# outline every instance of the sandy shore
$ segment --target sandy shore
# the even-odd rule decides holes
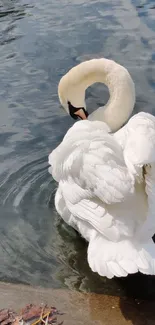
[[[28,303],[46,303],[56,306],[60,311],[66,313],[60,318],[64,320],[64,324],[69,325],[95,324],[114,325],[118,324],[119,325],[131,324],[138,325],[155,325],[155,302],[141,301],[135,301],[131,299],[108,296],[96,294],[85,294],[73,291],[65,290],[57,290],[38,288],[20,285],[16,285],[1,283],[0,286],[0,308],[6,308],[10,307],[18,311]]]

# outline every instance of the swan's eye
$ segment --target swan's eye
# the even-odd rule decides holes
[[[78,117],[82,119],[86,119],[88,117],[88,113],[85,109],[84,107],[77,107],[79,108],[74,107],[68,100],[68,106],[70,115],[73,119],[77,120],[78,118]]]

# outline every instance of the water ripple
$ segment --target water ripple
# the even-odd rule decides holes
[[[1,114],[0,125],[0,280],[19,282],[56,287],[66,286],[84,291],[94,291],[120,295],[124,292],[125,282],[109,281],[92,273],[87,263],[86,256],[87,245],[74,230],[67,227],[57,215],[54,206],[54,196],[57,185],[48,173],[48,155],[60,142],[67,130],[73,122],[60,107],[57,94],[57,86],[60,78],[70,67],[86,59],[103,56],[116,60],[128,68],[135,82],[137,97],[135,112],[142,110],[155,113],[154,102],[155,37],[154,16],[154,1],[144,0],[141,5],[138,0],[117,1],[99,0],[62,0],[58,1],[44,0],[0,0],[0,7],[0,103]],[[87,104],[90,111],[106,102],[109,95],[106,87],[99,85],[94,85],[87,90]]]

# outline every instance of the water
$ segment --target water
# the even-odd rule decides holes
[[[61,140],[66,132],[73,122],[60,107],[57,95],[57,85],[62,75],[70,68],[84,59],[103,56],[114,59],[128,68],[136,84],[137,101],[135,111],[143,110],[148,112],[155,113],[155,27],[154,20],[155,10],[154,1],[126,0],[93,0],[89,1],[79,0],[30,0],[0,0],[0,7],[0,280],[52,287],[67,287],[85,291],[93,291],[119,295],[126,293],[133,295],[132,287],[136,295],[155,297],[155,286],[153,277],[134,276],[127,279],[109,281],[94,274],[90,270],[86,261],[86,244],[77,234],[60,220],[55,211],[53,201],[56,185],[48,173],[47,166],[48,154]],[[91,87],[87,92],[87,103],[90,110],[106,102],[108,95],[107,89],[99,85]],[[135,285],[139,286],[136,292]]]

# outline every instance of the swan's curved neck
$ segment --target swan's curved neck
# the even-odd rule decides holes
[[[127,120],[131,114],[133,110],[135,102],[135,87],[131,77],[128,71],[122,66],[111,60],[106,59],[102,58],[103,59],[95,59],[83,62],[69,71],[68,76],[68,86],[66,90],[66,93],[72,104],[76,107],[85,107],[85,91],[88,87],[97,82],[103,83],[109,88],[110,97],[107,103],[104,107],[99,108],[91,114],[89,116],[89,120],[96,120],[103,121],[108,124],[111,130],[114,131],[118,130]]]
[[[103,61],[101,58],[101,62],[96,62],[96,71],[92,78],[89,78],[89,84],[84,81],[85,85],[85,89],[91,85],[95,82],[102,82],[108,87],[110,96],[108,101],[106,105],[95,110],[89,117],[90,120],[97,120],[106,122],[109,126],[113,132],[117,130],[127,121],[131,114],[133,110],[135,102],[135,87],[130,75],[126,69],[113,61],[104,59]]]
[[[134,84],[127,70],[123,67],[113,61],[105,59],[94,60],[94,66],[93,63],[87,71],[88,75],[82,77],[81,84],[83,85],[83,89],[86,90],[88,87],[96,82],[102,82],[108,87],[109,91],[110,97],[107,103],[104,107],[100,107],[89,116],[89,120],[97,120],[106,122],[108,124],[112,131],[118,130],[127,120],[131,114],[135,103],[135,89]]]

